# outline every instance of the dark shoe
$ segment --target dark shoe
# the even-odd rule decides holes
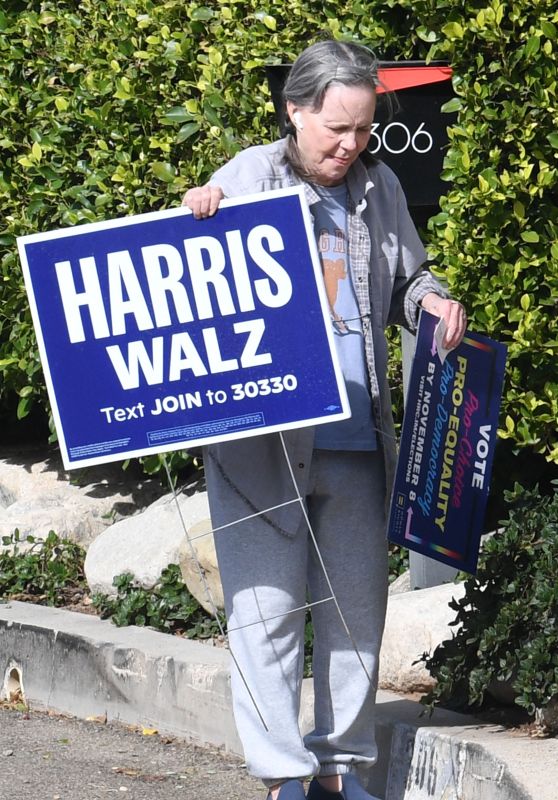
[[[282,783],[278,795],[278,800],[306,800],[306,797],[303,785],[301,781],[297,779],[291,779]],[[268,793],[268,799],[271,797]]]
[[[307,795],[307,800],[379,800],[379,798],[373,796],[366,792],[360,784],[357,777],[352,773],[348,773],[341,776],[342,784],[342,790],[338,792],[327,790],[320,784],[317,778],[312,778]]]

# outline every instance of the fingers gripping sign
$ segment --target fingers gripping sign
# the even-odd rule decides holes
[[[423,299],[421,305],[427,311],[441,318],[444,322],[446,328],[443,341],[443,346],[448,350],[453,349],[459,345],[466,331],[467,323],[467,318],[464,306],[457,301],[444,298],[434,293],[429,293]]]
[[[218,209],[220,201],[225,197],[221,187],[208,184],[200,187],[195,187],[187,191],[182,200],[182,205],[191,209],[195,218],[199,219],[208,217],[214,215]]]
[[[442,300],[440,309],[438,314],[444,321],[446,325],[446,332],[444,338],[444,346],[448,349],[453,349],[459,345],[466,331],[467,321],[465,310],[462,304],[456,301],[450,300]]]

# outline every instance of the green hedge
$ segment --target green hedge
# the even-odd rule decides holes
[[[558,464],[557,267],[556,157],[558,145],[556,109],[556,14],[549,0],[437,2],[394,0],[367,2],[304,2],[300,0],[235,0],[200,3],[183,0],[85,0],[81,2],[7,2],[0,14],[0,212],[5,225],[0,238],[0,409],[16,407],[22,418],[36,401],[47,404],[15,245],[17,235],[171,206],[178,203],[185,188],[204,181],[214,168],[249,143],[268,141],[277,134],[263,63],[290,61],[303,46],[319,36],[354,37],[373,46],[382,58],[444,58],[454,65],[458,122],[452,130],[445,174],[452,183],[429,233],[429,247],[450,287],[467,304],[472,326],[510,344],[510,356],[501,435],[520,445],[530,445]]]
[[[500,433],[520,445],[530,445],[558,464],[558,211],[557,14],[555,2],[496,2],[464,15],[454,12],[441,30],[446,39],[436,52],[447,52],[457,71],[455,108],[460,109],[458,124],[451,130],[451,148],[446,159],[444,175],[453,186],[442,202],[442,213],[432,221],[432,253],[441,266],[451,289],[466,299],[473,326],[509,344],[509,366],[504,397],[504,430]]]

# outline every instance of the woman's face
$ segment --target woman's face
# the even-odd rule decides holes
[[[325,92],[323,105],[319,111],[314,111],[308,107],[299,107],[289,101],[287,105],[288,113],[297,131],[297,142],[300,154],[305,166],[315,183],[326,186],[333,186],[342,183],[350,166],[367,146],[374,117],[376,102],[376,92],[367,86],[347,86],[334,84]]]

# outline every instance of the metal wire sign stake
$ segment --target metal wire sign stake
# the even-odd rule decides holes
[[[269,728],[238,660],[230,645],[227,633],[270,621],[296,612],[308,610],[315,606],[328,602],[334,602],[341,621],[360,664],[368,680],[372,685],[372,679],[365,665],[353,635],[344,616],[332,585],[312,526],[289,459],[283,435],[279,433],[284,454],[296,494],[296,497],[289,501],[260,511],[216,528],[195,537],[190,537],[184,519],[166,456],[162,455],[168,482],[179,517],[196,570],[212,613],[216,620],[221,636],[227,640],[230,656],[253,705],[265,730],[269,733]],[[330,596],[303,605],[285,612],[260,619],[246,624],[225,629],[222,623],[220,613],[213,597],[195,549],[193,542],[197,539],[210,535],[258,516],[263,515],[279,507],[295,502],[299,502],[310,537],[329,590]]]

